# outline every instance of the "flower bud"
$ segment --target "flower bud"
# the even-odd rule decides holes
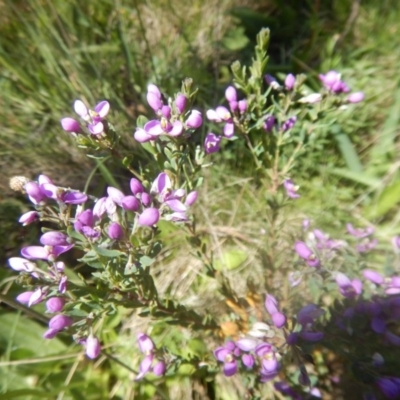
[[[161,111],[162,115],[167,119],[170,119],[171,115],[171,108],[169,106],[165,105],[163,107],[162,105]]]
[[[130,186],[131,192],[135,195],[144,191],[144,188],[142,184],[138,179],[134,178],[133,177],[130,181]]]
[[[214,153],[219,151],[221,138],[220,136],[217,136],[213,133],[208,133],[205,139],[204,145],[206,154],[209,154]]]
[[[70,244],[69,241],[69,237],[65,234],[61,232],[57,231],[50,231],[52,232],[47,232],[42,235],[40,239],[40,243],[44,245],[51,246],[65,246]]]
[[[153,373],[157,376],[161,376],[164,375],[166,368],[165,363],[163,361],[159,361],[158,363],[154,365],[153,369]]]
[[[16,300],[20,303],[24,304],[28,304],[31,297],[33,293],[33,291],[27,291],[20,294],[16,297]]]
[[[108,227],[108,235],[110,238],[111,239],[115,240],[119,240],[123,238],[124,234],[124,232],[121,226],[116,222],[112,222]]]
[[[244,113],[247,109],[247,100],[245,99],[238,101],[238,106],[240,113]]]
[[[186,198],[185,205],[190,206],[194,204],[196,202],[198,195],[197,191],[193,191],[189,193]]]
[[[72,321],[73,322],[71,318],[67,316],[62,314],[59,314],[50,319],[49,324],[49,328],[52,329],[60,331],[61,330],[72,325]]]
[[[357,92],[353,93],[352,92],[349,96],[348,94],[347,101],[350,103],[357,103],[363,101],[365,96],[363,92]]]
[[[94,359],[98,357],[101,351],[101,346],[98,338],[92,335],[91,335],[87,338],[86,343],[86,354],[90,359]]]
[[[294,87],[296,80],[295,76],[291,73],[287,75],[285,79],[285,86],[287,90],[292,90]]]
[[[60,297],[53,297],[46,301],[46,307],[48,312],[53,313],[60,312],[63,308],[65,301]]]
[[[42,192],[39,186],[36,182],[30,181],[32,182],[28,182],[25,186],[25,189],[28,195],[30,200],[35,204],[38,204],[45,200],[46,198],[45,194]]]
[[[200,112],[196,110],[192,110],[192,111],[187,120],[186,121],[186,126],[190,128],[195,129],[199,128],[202,124],[202,116]]]
[[[185,110],[187,100],[186,96],[182,94],[178,94],[175,100],[175,104],[177,109],[181,115]]]
[[[156,224],[159,220],[160,216],[159,210],[155,208],[146,208],[139,217],[138,221],[139,225],[144,226],[152,226]]]
[[[136,211],[139,209],[140,205],[140,203],[138,199],[134,196],[125,196],[123,200],[122,201],[122,208],[129,211]]]
[[[230,86],[226,89],[225,94],[226,100],[229,102],[236,102],[237,100],[237,93],[235,87],[231,86]]]
[[[33,222],[39,218],[39,214],[35,211],[30,211],[21,215],[20,219],[19,217],[19,222],[24,226],[31,224]]]
[[[67,132],[71,132],[77,133],[81,132],[81,128],[79,122],[72,118],[66,117],[68,118],[62,118],[60,122],[63,130]]]

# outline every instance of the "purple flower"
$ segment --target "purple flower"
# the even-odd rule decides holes
[[[59,314],[50,319],[49,324],[49,328],[52,329],[59,331],[65,328],[70,326],[73,322],[71,318],[67,316],[62,314]]]
[[[319,259],[317,257],[312,251],[304,242],[299,241],[295,243],[295,250],[298,255],[306,261],[309,266],[314,267],[319,267],[320,265]]]
[[[365,253],[371,250],[377,246],[378,242],[376,239],[375,239],[366,238],[362,240],[357,244],[357,248],[358,252],[363,253]]]
[[[326,75],[320,74],[319,77],[324,86],[330,91],[336,94],[342,93],[346,93],[350,91],[349,87],[342,81],[341,80],[341,74],[340,74],[336,71],[332,70],[325,74]]]
[[[61,254],[71,249],[75,245],[71,244],[66,246],[43,246],[45,247],[37,246],[31,246],[25,247],[21,249],[21,254],[25,257],[29,259],[41,259],[49,261],[53,261]]]
[[[101,347],[100,342],[98,338],[92,335],[88,335],[90,336],[86,339],[86,354],[90,359],[94,359],[98,357],[101,351]]]
[[[266,131],[267,132],[272,132],[273,129],[275,125],[275,118],[273,115],[269,115],[265,117],[264,118],[264,122],[263,127]]]
[[[206,154],[209,154],[214,153],[219,151],[221,138],[220,136],[217,136],[213,133],[208,133],[205,139],[204,146]]]
[[[70,243],[70,238],[65,234],[61,232],[57,231],[51,231],[43,234],[40,239],[40,243],[43,245],[48,246],[68,246]]]
[[[156,376],[160,376],[164,375],[164,374],[166,370],[166,366],[164,361],[158,361],[153,367],[153,372]]]
[[[156,376],[160,376],[164,374],[166,369],[165,363],[161,360],[157,360],[155,357],[155,347],[153,342],[150,337],[143,333],[138,333],[137,336],[139,348],[141,352],[146,356],[141,362],[139,368],[139,373],[135,380],[139,380],[143,378],[146,374],[152,370]],[[152,368],[153,363],[154,367]]]
[[[297,191],[299,188],[299,186],[296,186],[292,180],[290,179],[286,179],[285,181],[284,179],[283,185],[285,189],[288,196],[289,197],[293,199],[299,198],[300,196],[297,192]]]
[[[368,227],[364,229],[360,229],[354,228],[354,226],[350,223],[349,222],[346,226],[348,233],[356,238],[360,238],[359,239],[368,237],[369,236],[374,233],[374,228],[372,227]]]
[[[294,116],[286,120],[282,125],[282,131],[285,132],[292,128],[295,124],[297,120],[297,118],[298,117]]]
[[[25,189],[31,202],[36,205],[45,202],[47,198],[46,194],[43,191],[38,183],[32,181],[25,184]]]
[[[59,292],[63,294],[64,293],[66,292],[66,286],[67,280],[67,276],[62,276],[64,277],[61,277],[58,288]]]
[[[139,225],[144,226],[151,226],[155,225],[159,221],[160,215],[159,210],[155,208],[146,208],[139,217],[138,221]]]
[[[211,121],[219,123],[221,122],[225,122],[225,125],[223,130],[224,132],[224,136],[228,138],[231,138],[234,134],[234,126],[232,116],[228,109],[226,107],[222,106],[218,106],[215,110],[209,109],[206,114],[208,119]]]
[[[243,354],[242,357],[242,361],[245,367],[249,369],[252,369],[254,365],[255,361],[254,356],[250,354]]]
[[[237,100],[237,92],[235,88],[236,87],[230,86],[225,90],[225,96],[226,100],[230,103],[231,102],[236,102]]]
[[[377,272],[372,270],[367,269],[362,272],[362,273],[365,279],[369,280],[369,281],[378,285],[380,285],[384,282],[384,278],[381,274]]]
[[[134,196],[125,196],[122,201],[121,205],[123,209],[130,211],[137,211],[140,207],[140,201]]]
[[[16,298],[17,301],[23,304],[28,304],[32,295],[35,292],[30,291],[26,291],[18,295]]]
[[[265,307],[267,311],[270,315],[274,324],[277,328],[281,328],[285,325],[286,321],[286,316],[278,310],[278,305],[277,301],[274,296],[267,294],[265,302]]]
[[[186,105],[187,99],[185,95],[179,93],[176,98],[175,101],[175,103],[176,107],[180,114],[184,113]]]
[[[108,197],[111,198],[114,202],[120,206],[121,206],[123,199],[125,196],[119,189],[112,187],[108,187],[107,190]]]
[[[61,297],[53,297],[46,301],[46,308],[48,312],[53,313],[59,312],[63,309],[65,302]]]
[[[185,205],[190,206],[192,206],[196,201],[198,196],[198,192],[196,191],[192,191],[186,196]]]
[[[124,236],[124,232],[121,226],[121,225],[116,222],[112,222],[108,227],[107,232],[110,239],[115,240],[119,240],[123,238]]]
[[[347,102],[352,103],[357,103],[363,101],[365,96],[363,92],[354,92],[347,96]]]
[[[297,314],[297,321],[304,327],[311,327],[315,320],[321,316],[326,312],[315,304],[309,304],[301,309]]]
[[[243,114],[247,109],[247,100],[245,99],[243,99],[238,102],[238,108],[241,114]]]
[[[162,105],[161,111],[162,117],[163,115],[166,119],[170,119],[171,117],[171,107],[166,105],[164,105],[163,107]]]
[[[216,359],[224,364],[223,368],[223,372],[225,376],[229,377],[234,375],[237,371],[238,367],[236,357],[240,355],[240,351],[233,342],[229,341],[223,346],[218,348],[214,351],[214,355]]]
[[[290,91],[291,90],[294,88],[296,81],[296,79],[294,75],[290,73],[286,76],[284,84],[285,84],[286,89]]]
[[[140,351],[144,354],[147,355],[151,353],[152,353],[155,348],[154,344],[150,337],[147,335],[143,333],[138,333],[137,336],[138,343]]]
[[[36,266],[35,264],[23,258],[19,257],[13,257],[8,260],[8,261],[11,268],[16,271],[20,271],[31,272],[35,270]]]
[[[135,178],[131,178],[130,183],[130,188],[133,195],[138,195],[136,194],[144,192],[144,188],[142,184],[139,180]]]
[[[394,377],[379,377],[376,382],[379,388],[386,398],[391,399],[399,399],[400,395],[400,378]]]
[[[191,113],[185,123],[188,128],[196,129],[200,127],[202,124],[202,116],[200,112],[196,110],[192,110]]]
[[[19,217],[19,222],[22,223],[23,226],[29,225],[30,224],[38,219],[39,219],[39,214],[35,211],[30,211],[21,215],[20,219]]]
[[[152,84],[149,84],[147,88],[148,89],[147,96],[146,96],[149,106],[156,112],[157,112],[162,109],[163,103],[161,97],[161,93],[159,89],[156,85]]]
[[[348,298],[355,297],[361,294],[362,290],[362,283],[360,280],[356,279],[351,280],[344,274],[340,272],[336,274],[336,278],[335,279],[337,284],[339,288],[340,293],[344,296]]]
[[[67,132],[70,132],[77,133],[81,132],[81,128],[79,122],[72,118],[67,117],[62,119],[61,118],[60,124],[61,122],[62,129]]]
[[[261,369],[260,373],[261,377],[261,382],[266,382],[274,378],[278,374],[279,368],[279,362],[277,361],[275,353],[273,347],[268,343],[262,342],[264,343],[259,344],[255,350],[256,355],[261,358]]]

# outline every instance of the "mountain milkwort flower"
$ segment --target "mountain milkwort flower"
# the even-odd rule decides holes
[[[308,265],[312,267],[318,267],[320,266],[320,262],[316,255],[314,253],[306,244],[306,243],[299,241],[298,240],[295,244],[295,250],[298,255],[305,260]]]
[[[200,112],[196,110],[192,110],[191,113],[187,119],[185,123],[186,127],[190,128],[195,129],[199,128],[202,124],[203,120],[202,121],[202,116]]]
[[[240,350],[233,341],[227,341],[224,346],[219,347],[214,351],[214,355],[217,360],[223,363],[223,372],[225,376],[229,377],[235,375],[238,369],[237,359],[240,355]]]
[[[123,238],[124,236],[124,232],[121,226],[121,225],[116,222],[113,222],[108,226],[107,231],[108,235],[110,239],[115,240],[119,240]]]
[[[275,121],[276,121],[274,116],[272,115],[268,115],[264,117],[264,122],[263,127],[266,132],[272,132],[273,129],[275,125]]]
[[[348,298],[355,297],[361,294],[363,285],[361,281],[357,279],[350,280],[345,274],[338,272],[335,279],[337,284],[339,288],[340,293],[344,296]]]
[[[206,154],[211,154],[219,151],[221,138],[220,136],[217,136],[213,133],[208,133],[205,139],[204,146]]]
[[[355,92],[350,94],[349,94],[346,99],[348,103],[356,103],[360,102],[364,100],[365,96],[363,92]]]
[[[18,221],[19,222],[24,226],[28,225],[39,219],[39,214],[35,211],[30,211],[21,215],[21,216]]]
[[[53,297],[49,299],[48,299],[46,303],[46,306],[47,312],[52,313],[54,313],[62,311],[63,308],[65,303],[65,300],[60,297]]]
[[[49,261],[53,261],[61,254],[70,250],[75,244],[71,244],[66,246],[43,246],[45,247],[39,246],[31,246],[25,247],[21,249],[21,254],[25,257],[29,259],[40,259]]]
[[[99,339],[91,334],[86,340],[86,354],[88,358],[93,359],[97,358],[99,355],[101,351],[101,347]]]
[[[291,129],[295,124],[297,120],[297,118],[298,117],[294,116],[289,118],[284,122],[283,121],[281,128],[283,132],[285,132]]]
[[[176,98],[175,101],[175,105],[179,113],[182,114],[184,113],[186,106],[187,99],[186,96],[180,93],[179,93]]]
[[[261,377],[261,382],[265,383],[271,380],[276,377],[279,371],[279,363],[276,357],[275,351],[273,346],[268,343],[264,342],[257,346],[255,350],[255,354],[260,357],[261,363],[261,369],[260,373]]]
[[[140,215],[138,221],[139,225],[144,226],[148,226],[150,227],[156,225],[160,218],[160,213],[158,209],[156,208],[146,208]]]
[[[155,353],[156,349],[154,344],[150,337],[143,333],[138,333],[137,337],[139,349],[145,356],[141,362],[139,368],[139,373],[135,380],[137,381],[141,379],[148,373],[152,371],[156,376],[160,376],[165,373],[166,367],[164,361],[160,360],[155,357]]]
[[[67,132],[74,133],[79,133],[81,132],[81,128],[79,122],[72,118],[67,117],[62,119],[61,118],[60,124],[61,122],[62,129]]]
[[[296,81],[296,79],[294,75],[290,73],[290,74],[287,75],[284,82],[285,86],[286,89],[290,91],[294,88]]]
[[[296,186],[292,180],[290,179],[285,179],[283,182],[284,189],[286,190],[286,194],[289,195],[287,196],[293,199],[299,198],[300,196],[297,192],[299,188],[299,186]]]
[[[332,92],[336,94],[349,92],[350,90],[346,83],[341,80],[341,74],[336,71],[332,70],[330,71],[324,75],[325,74],[320,74],[319,77],[324,86],[331,92]]]
[[[229,111],[226,107],[222,106],[218,106],[215,110],[211,109],[208,110],[206,114],[208,119],[211,121],[218,123],[225,122],[224,128],[223,129],[223,133],[226,138],[230,138],[234,136],[234,125],[231,113]]]
[[[267,311],[270,315],[274,324],[276,328],[281,328],[285,325],[286,321],[286,316],[278,310],[278,303],[274,296],[267,294],[265,302],[265,307]]]

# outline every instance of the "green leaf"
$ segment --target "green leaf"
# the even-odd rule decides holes
[[[112,250],[104,248],[98,246],[94,246],[94,251],[98,254],[104,257],[111,258],[119,257],[120,256],[124,254],[124,253],[118,250]]]
[[[354,147],[347,134],[341,130],[341,128],[337,123],[331,127],[331,131],[334,133],[334,137],[338,145],[340,151],[344,159],[349,170],[353,172],[360,173],[363,171],[363,167],[358,157],[358,155]]]
[[[380,195],[376,203],[372,206],[366,209],[366,213],[368,216],[368,218],[375,218],[383,216],[385,214],[398,204],[400,200],[400,181],[398,181],[385,188]]]
[[[155,260],[153,258],[143,255],[145,256],[140,257],[139,261],[142,267],[145,267],[143,268],[150,266],[154,263]]]
[[[237,249],[231,249],[223,252],[220,259],[216,260],[214,266],[216,270],[230,270],[238,268],[242,264],[246,261],[247,257],[247,253],[241,250]]]

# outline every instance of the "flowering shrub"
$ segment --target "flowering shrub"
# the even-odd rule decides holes
[[[221,371],[226,377],[241,376],[247,397],[252,398],[282,395],[297,399],[322,397],[322,393],[335,390],[341,378],[318,369],[314,360],[318,356],[340,360],[353,371],[353,380],[367,399],[382,396],[392,399],[400,397],[400,379],[386,363],[393,358],[391,347],[399,345],[400,278],[392,267],[386,274],[369,267],[372,252],[378,244],[373,227],[355,228],[350,222],[347,226],[348,237],[333,239],[320,229],[311,229],[311,221],[305,220],[301,228],[293,224],[289,238],[279,222],[281,209],[301,199],[302,191],[295,183],[295,168],[300,158],[311,151],[323,115],[361,101],[364,95],[350,90],[337,71],[319,75],[322,89],[316,93],[307,86],[305,76],[286,75],[282,83],[265,72],[267,60],[268,29],[259,34],[255,57],[249,69],[233,63],[234,82],[225,91],[226,105],[221,104],[205,113],[193,107],[195,94],[190,78],[184,81],[180,92],[172,97],[165,96],[155,84],[148,85],[147,101],[154,114],[150,120],[143,116],[139,117],[132,136],[152,157],[152,163],[133,168],[127,150],[120,148],[119,137],[109,120],[110,104],[103,100],[91,110],[79,99],[73,104],[77,118],[66,117],[61,120],[62,129],[75,137],[78,145],[90,154],[115,157],[130,171],[129,192],[109,185],[100,199],[76,189],[60,187],[49,177],[41,174],[35,182],[17,176],[11,184],[27,195],[34,208],[20,217],[22,225],[40,222],[43,232],[37,244],[22,248],[20,257],[9,258],[9,266],[21,275],[20,282],[24,288],[17,301],[30,307],[45,301],[50,318],[42,338],[50,340],[63,332],[84,348],[87,358],[94,359],[103,353],[101,322],[117,313],[117,308],[135,309],[138,316],[150,318],[153,326],[176,326],[207,345],[207,351],[193,354],[172,350],[162,343],[162,334],[152,338],[145,332],[137,333],[138,349],[142,355],[136,381],[174,376],[182,365],[191,365],[210,379]],[[269,223],[268,230],[272,243],[267,252],[271,263],[258,284],[247,283],[246,289],[252,294],[246,297],[230,283],[229,272],[216,267],[204,233],[198,232],[197,223],[203,218],[195,212],[205,169],[218,161],[217,154],[233,141],[240,142],[241,151],[247,152],[253,161],[255,184],[266,188],[269,209],[265,210]],[[158,292],[153,270],[164,247],[166,226],[175,226],[202,262],[205,276],[216,283],[219,308],[214,310],[199,310]],[[90,267],[90,273],[71,280],[67,272],[79,265]],[[274,253],[276,243],[288,248],[283,259]],[[200,142],[198,131],[208,119],[210,128]],[[365,345],[358,346],[359,334],[368,339]]]

